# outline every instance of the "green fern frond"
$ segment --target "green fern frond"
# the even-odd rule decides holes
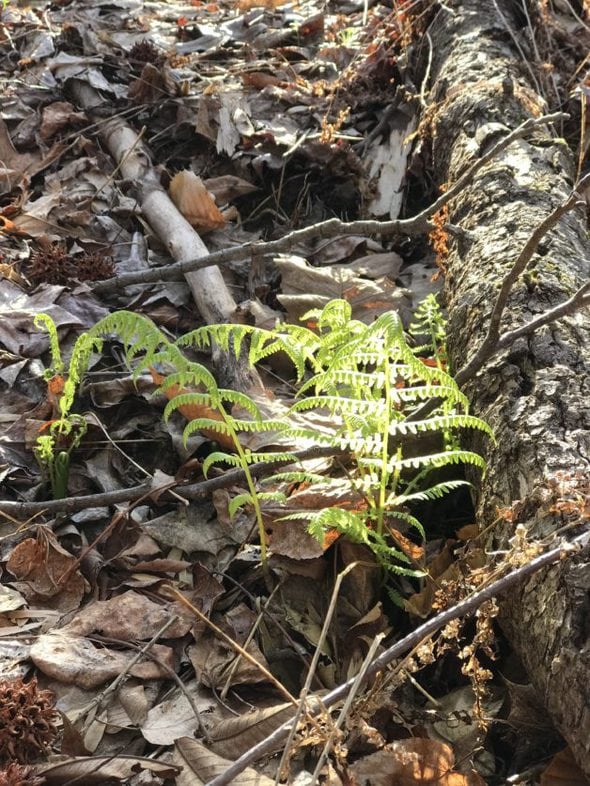
[[[393,522],[394,524],[396,520],[401,520],[417,530],[423,540],[426,540],[426,534],[423,526],[419,520],[414,516],[403,510],[396,509],[392,514]]]
[[[460,414],[456,415],[436,415],[425,420],[419,420],[413,421],[409,420],[391,423],[389,429],[389,433],[391,437],[399,436],[416,435],[423,432],[433,431],[437,431],[441,432],[445,430],[464,428],[476,429],[485,433],[494,441],[494,432],[486,422],[475,416]]]
[[[452,464],[469,464],[478,467],[484,472],[486,468],[486,462],[480,455],[471,451],[461,450],[451,450],[445,452],[413,457],[397,461],[396,459],[389,463],[388,467],[392,473],[396,469],[404,469],[408,468],[419,469],[425,467],[430,469],[439,468]]]
[[[287,424],[283,421],[273,420],[262,420],[258,421],[252,420],[235,419],[231,418],[231,423],[234,430],[238,432],[260,433],[265,432],[270,432],[274,431],[279,432],[283,431],[287,428]]]
[[[36,328],[46,330],[49,336],[51,360],[51,367],[47,369],[44,376],[49,379],[56,375],[62,374],[64,369],[64,365],[61,353],[59,339],[56,326],[54,320],[48,314],[40,313],[34,317],[34,324]]]
[[[159,389],[163,392],[177,385],[181,389],[188,389],[204,387],[210,396],[215,393],[217,389],[215,380],[213,376],[205,367],[195,363],[189,363],[185,361],[183,368],[167,375],[159,386]],[[160,363],[174,363],[177,369],[180,365],[179,360],[174,351],[171,353],[167,351],[160,355],[157,360]],[[210,406],[214,406],[211,402]]]
[[[258,498],[263,502],[272,502],[280,504],[285,504],[289,500],[284,492],[276,491],[272,492],[258,492]]]
[[[291,484],[306,484],[329,483],[332,479],[319,474],[303,470],[299,471],[288,471],[275,473],[271,476],[261,480],[261,483],[276,483],[283,482]]]
[[[315,430],[311,428],[298,427],[288,426],[284,433],[292,440],[308,440],[320,446],[322,445],[340,447],[340,439],[335,433],[326,433]]]
[[[236,468],[241,468],[241,461],[239,456],[219,451],[217,451],[208,455],[204,461],[202,469],[205,477],[207,477],[208,472],[212,465],[220,463],[224,463]]]
[[[418,492],[414,492],[409,494],[402,493],[398,494],[391,494],[386,501],[388,506],[395,506],[404,505],[411,502],[422,502],[432,500],[439,499],[458,488],[472,485],[468,481],[462,480],[449,480],[451,481],[442,482]]]
[[[413,353],[418,354],[427,353],[437,358],[441,365],[445,363],[447,358],[446,347],[446,329],[444,316],[435,294],[429,294],[419,305],[415,312],[413,320],[408,329],[409,334],[414,337],[428,337],[428,343],[413,347]]]
[[[243,493],[238,495],[237,495],[230,500],[228,507],[228,511],[230,519],[233,519],[235,515],[238,510],[246,505],[252,504],[252,495],[249,493]]]
[[[230,437],[233,437],[232,431],[226,422],[208,418],[197,418],[190,421],[185,427],[183,431],[183,441],[186,447],[188,440],[195,432],[207,430]]]
[[[381,417],[385,409],[385,403],[382,399],[377,401],[365,400],[361,400],[344,396],[316,395],[318,396],[312,396],[296,402],[290,408],[289,413],[305,411],[312,409],[327,409],[332,413],[341,413],[344,415],[356,415],[361,416],[364,414],[376,417]]]
[[[217,394],[218,398],[223,402],[228,402],[237,405],[251,414],[254,419],[259,422],[262,420],[262,414],[256,402],[247,395],[238,391],[223,389],[218,389]]]
[[[139,353],[145,353],[149,365],[152,357],[160,347],[170,343],[160,329],[150,320],[142,315],[123,310],[107,315],[92,327],[88,332],[93,337],[101,338],[113,333],[117,335],[125,346],[126,358],[130,364]]]
[[[63,418],[67,417],[73,404],[77,390],[89,368],[90,359],[94,351],[101,351],[102,347],[102,340],[97,338],[93,338],[86,333],[82,333],[77,338],[74,344],[69,364],[67,376],[59,402],[60,410]]]
[[[369,532],[364,517],[356,513],[341,508],[331,507],[309,514],[308,532],[321,543],[327,530],[335,530],[344,535],[353,542],[369,545]]]
[[[211,396],[206,393],[198,393],[187,393],[179,394],[168,401],[164,409],[163,418],[167,422],[174,411],[184,407],[207,407],[211,408]]]
[[[284,352],[292,361],[296,369],[298,378],[302,378],[305,370],[305,364],[312,351],[307,349],[307,344],[312,345],[312,341],[305,342],[301,339],[306,333],[313,336],[310,331],[299,328],[297,333],[290,331],[282,335],[277,331],[268,330],[252,326],[230,324],[232,325],[214,325],[204,326],[188,333],[178,339],[176,345],[180,347],[189,346],[195,346],[199,348],[205,348],[214,343],[226,352],[233,352],[238,358],[246,338],[250,339],[249,359],[252,365],[261,361],[278,352]],[[299,341],[293,340],[294,334],[298,337]]]
[[[278,452],[257,452],[245,451],[246,460],[249,465],[257,463],[261,463],[270,464],[278,462],[289,462],[294,463],[298,461],[297,457],[293,453],[277,451]]]

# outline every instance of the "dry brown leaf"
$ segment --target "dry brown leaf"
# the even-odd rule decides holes
[[[261,90],[269,86],[279,86],[284,83],[284,80],[276,76],[260,71],[247,71],[241,75],[242,81],[245,86]]]
[[[69,760],[47,765],[38,765],[35,769],[37,774],[43,775],[45,786],[62,786],[66,783],[75,782],[89,786],[116,781],[126,781],[144,769],[163,778],[173,778],[178,775],[178,769],[172,765],[137,756],[128,756],[119,753],[116,757],[110,756],[106,757],[94,756],[77,759],[73,758]]]
[[[192,704],[184,693],[176,690],[173,695],[149,709],[145,718],[141,724],[141,732],[145,739],[152,744],[163,745],[171,745],[180,737],[194,734],[199,728],[199,719],[195,716],[194,704],[200,714],[203,721],[212,724],[213,714],[217,706],[211,695],[210,691],[199,686],[194,681],[190,684],[185,686],[185,691],[191,696]]]
[[[426,617],[431,612],[434,595],[437,586],[436,581],[440,576],[447,575],[448,570],[454,565],[453,558],[451,551],[451,542],[447,541],[442,549],[431,561],[427,567],[428,574],[424,588],[421,592],[412,594],[405,602],[405,607],[407,611],[420,617]]]
[[[42,118],[39,133],[42,140],[47,141],[63,129],[72,130],[73,126],[84,124],[87,120],[84,112],[77,112],[72,104],[68,102],[55,102],[43,107]]]
[[[172,650],[168,647],[156,644],[152,646],[150,651],[159,661],[146,660],[128,668],[137,651],[122,652],[110,650],[105,647],[94,647],[90,641],[84,638],[64,635],[61,631],[40,635],[31,648],[30,658],[39,670],[48,676],[62,683],[72,684],[85,689],[95,688],[116,677],[129,668],[129,674],[142,679],[155,679],[169,676],[170,670],[174,668],[174,658]]]
[[[569,747],[567,747],[555,755],[540,777],[540,786],[589,786],[590,782],[586,777],[577,764]]]
[[[453,771],[454,755],[451,747],[437,741],[424,738],[409,738],[393,742],[385,748],[358,761],[350,768],[359,786],[424,786],[485,786],[483,779],[475,772],[465,775]]]
[[[179,172],[173,177],[169,187],[170,196],[178,209],[194,228],[203,233],[224,227],[226,220],[216,205],[214,200],[207,190],[200,177],[190,170],[184,170]]]
[[[179,602],[159,604],[133,591],[129,591],[105,601],[96,601],[84,607],[62,630],[70,635],[85,636],[97,631],[110,638],[124,641],[147,640],[152,638],[172,616],[177,616],[178,620],[165,631],[164,639],[183,637],[189,630],[194,620],[189,611]]]
[[[137,103],[152,103],[160,100],[166,96],[172,96],[176,95],[177,89],[177,84],[173,78],[167,65],[158,67],[151,63],[146,63],[143,68],[139,78],[130,83],[128,91],[128,95],[131,100]]]
[[[246,713],[238,718],[231,718],[220,723],[211,731],[209,749],[219,756],[235,759],[259,742],[265,739],[282,724],[294,716],[294,706],[289,703],[283,703],[278,705]]]
[[[237,651],[208,628],[199,636],[197,632],[201,626],[195,629],[196,644],[189,647],[187,651],[200,684],[222,689],[231,673],[231,684],[259,683],[267,680],[266,674],[248,659],[240,657],[236,669],[232,668],[237,656]],[[244,603],[239,603],[225,614],[224,619],[217,624],[236,643],[243,646],[250,630],[256,620],[256,616]],[[268,670],[268,665],[256,642],[251,639],[245,650],[258,663]]]
[[[189,737],[182,737],[176,741],[172,759],[173,763],[181,768],[181,773],[176,779],[177,786],[200,786],[208,782],[215,777],[225,772],[232,762],[214,753],[207,747],[200,742]],[[246,768],[231,781],[234,786],[272,786],[274,780],[258,773],[254,769]]]
[[[39,528],[36,539],[27,538],[15,547],[7,563],[7,570],[22,583],[18,588],[27,598],[30,605],[35,608],[50,608],[65,612],[77,609],[87,588],[87,583],[78,570],[71,571],[77,564],[77,559],[60,546],[52,532],[44,528]],[[67,582],[62,580],[67,574]]]
[[[238,0],[238,4],[237,6],[240,11],[247,11],[253,8],[262,7],[271,10],[283,4],[284,0]]]
[[[206,188],[215,198],[217,204],[223,205],[240,196],[243,196],[259,190],[258,187],[247,181],[234,175],[225,175],[205,180],[204,184]]]

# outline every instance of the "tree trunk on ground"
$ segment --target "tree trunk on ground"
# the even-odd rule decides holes
[[[488,546],[505,549],[519,522],[525,525],[532,539],[550,536],[572,519],[550,508],[577,493],[588,496],[590,489],[590,321],[587,310],[518,341],[510,350],[493,360],[466,388],[475,412],[490,421],[499,442],[489,450],[489,470],[480,494],[479,511],[482,528],[496,522]],[[466,238],[452,242],[445,285],[450,315],[450,346],[454,369],[461,367],[482,342],[499,285],[534,228],[571,192],[577,170],[571,153],[559,136],[559,129],[547,128],[526,141],[519,140],[479,173],[470,187],[451,203],[450,221],[468,231]],[[438,182],[452,182],[498,138],[532,115],[547,109],[506,25],[519,37],[519,27],[507,0],[451,0],[440,10],[431,27],[432,61],[433,161]],[[590,775],[590,568],[587,551],[534,576],[509,597],[501,599],[501,623],[560,732],[564,735],[584,772]],[[589,249],[583,209],[568,213],[542,242],[528,272],[517,282],[510,299],[503,330],[515,328],[570,296],[590,275]],[[519,501],[514,522],[499,519],[498,510]]]

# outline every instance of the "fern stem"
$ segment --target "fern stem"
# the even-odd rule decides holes
[[[382,438],[379,496],[377,515],[377,533],[380,538],[383,536],[384,524],[384,520],[386,509],[388,470],[389,448],[389,425],[391,414],[392,401],[391,398],[390,359],[388,352],[384,357],[383,362],[384,386],[385,414],[382,420],[382,427],[381,440]]]
[[[237,453],[243,471],[250,495],[255,514],[259,535],[261,554],[261,562],[264,575],[268,583],[269,572],[268,565],[268,556],[265,531],[259,497],[254,479],[250,470],[250,466],[247,460],[246,452],[241,444],[238,434],[233,425],[233,421],[231,416],[225,409],[220,401],[216,402],[218,411],[227,427]]]

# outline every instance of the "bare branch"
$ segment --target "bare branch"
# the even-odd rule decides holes
[[[527,135],[536,128],[568,117],[565,113],[558,112],[537,118],[530,118],[500,140],[483,156],[475,161],[459,179],[431,205],[413,218],[393,221],[364,220],[351,222],[343,222],[336,218],[291,232],[276,240],[263,243],[248,243],[201,257],[185,260],[150,270],[125,274],[90,285],[95,292],[115,291],[130,285],[180,279],[187,273],[214,265],[221,265],[249,259],[254,251],[257,256],[272,255],[292,249],[294,245],[312,239],[327,239],[343,235],[359,234],[368,235],[420,235],[432,229],[430,218],[468,185],[478,171],[492,160],[512,142]]]
[[[504,278],[493,307],[487,333],[481,345],[465,366],[456,373],[455,380],[460,386],[473,377],[491,357],[514,341],[517,337],[533,331],[542,325],[559,318],[584,305],[584,288],[563,304],[540,318],[532,321],[518,331],[513,331],[502,336],[504,344],[500,347],[500,326],[512,288],[520,275],[525,271],[543,238],[558,222],[564,214],[580,204],[580,193],[590,182],[590,173],[580,180],[566,201],[553,210],[535,229],[521,251],[515,262]],[[550,320],[546,318],[549,313],[554,314]],[[566,311],[560,310],[567,304]]]
[[[143,496],[148,496],[151,491],[155,493],[160,490],[149,482],[144,484],[114,491],[41,502],[24,502],[4,501],[0,502],[0,517],[5,513],[10,521],[20,517],[23,520],[36,515],[45,513],[51,515],[69,514],[92,507],[106,506],[138,499]],[[245,477],[242,469],[228,470],[218,477],[192,484],[174,486],[176,497],[192,500],[208,495],[214,490],[243,481]],[[278,468],[295,462],[336,455],[343,452],[333,447],[312,447],[292,454],[295,461],[285,459],[273,462],[260,462],[251,466],[250,471],[255,478],[271,474]]]
[[[486,601],[505,592],[539,570],[575,553],[587,546],[590,539],[590,533],[586,532],[568,543],[564,543],[517,568],[473,595],[423,623],[412,632],[386,650],[372,662],[365,675],[365,681],[369,680],[395,660],[431,636],[450,622],[473,612]],[[222,774],[209,781],[205,786],[227,786],[246,768],[262,757],[276,750],[291,731],[292,721],[287,721],[269,736],[241,756]],[[347,696],[357,678],[352,678],[322,697],[321,707],[328,708]],[[311,712],[318,712],[313,707]]]
[[[572,314],[584,307],[590,306],[590,280],[578,289],[574,295],[567,300],[542,314],[520,327],[502,334],[498,341],[497,347],[496,351],[500,351],[511,345],[520,337],[531,333],[545,325]]]

